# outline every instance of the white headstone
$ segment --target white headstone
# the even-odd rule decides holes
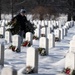
[[[61,27],[59,30],[60,30],[60,38],[61,40],[64,39],[64,31]]]
[[[64,32],[64,36],[67,36],[67,28],[63,28]]]
[[[38,50],[32,47],[29,47],[27,50],[27,57],[26,62],[26,66],[32,66],[30,67],[34,68],[34,73],[38,73]]]
[[[4,27],[0,27],[0,35],[4,35],[2,36],[5,37],[5,27],[3,26]]]
[[[60,41],[60,37],[61,33],[59,29],[55,29],[54,31],[55,39],[56,37],[59,38]]]
[[[74,21],[72,21],[74,20],[70,21],[70,26],[73,27],[74,25]]]
[[[69,52],[74,52],[75,54],[75,41],[73,40],[71,40],[70,43]]]
[[[1,26],[5,26],[5,20],[2,20]]]
[[[66,22],[65,25],[67,29],[69,29],[70,23],[71,22]]]
[[[41,29],[41,34],[44,34],[47,38],[47,27],[45,27]]]
[[[45,25],[48,25],[48,21],[46,20],[44,21]]]
[[[48,27],[52,26],[51,25],[51,22],[50,24],[51,21],[48,21]]]
[[[54,31],[53,25],[50,26],[52,32],[53,31]]]
[[[47,34],[49,34],[51,33],[51,28],[49,26],[47,29]],[[47,35],[47,36],[48,36],[49,35]]]
[[[72,40],[74,40],[75,42],[75,34],[72,38]]]
[[[0,44],[0,65],[4,66],[4,45],[2,44]]]
[[[11,32],[7,31],[5,33],[5,39],[7,42],[8,43],[12,42],[11,41]]]
[[[12,36],[12,45],[15,46],[20,50],[21,48],[21,37],[19,35],[16,35]]]
[[[32,38],[33,36],[31,32],[27,32],[26,35],[26,40],[31,42],[32,44]]]
[[[41,28],[40,30],[39,28],[35,30],[35,34],[34,35],[40,38]]]
[[[54,34],[48,34],[48,38],[49,48],[55,47],[55,38]]]
[[[13,68],[8,66],[9,67],[4,67],[1,71],[1,75],[17,75],[17,70]]]
[[[67,54],[65,60],[65,68],[67,68],[67,67],[71,69],[71,70],[75,69],[75,54],[71,52],[70,52],[68,53]]]
[[[41,26],[45,26],[45,23],[43,19],[41,22]]]
[[[48,39],[45,37],[41,37],[39,41],[39,47],[41,48],[45,48],[46,49],[46,53],[48,56]]]

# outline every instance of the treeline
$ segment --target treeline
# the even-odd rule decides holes
[[[74,7],[75,9],[74,3],[75,5],[75,1],[73,0],[0,0],[0,10],[1,8],[0,13],[8,13],[6,14],[12,13],[12,15],[17,12],[22,8],[25,8],[28,14],[29,13],[36,14],[40,14],[40,16],[42,16],[46,14],[49,15],[53,15],[51,14],[58,16],[59,13],[69,14],[68,15],[70,21],[71,17],[74,17],[75,13],[74,15],[75,12],[74,9],[75,11]],[[41,17],[40,17],[41,19],[43,18]]]
[[[65,3],[66,2],[66,0],[64,2],[62,2],[63,0],[60,1],[60,0],[1,0],[1,7],[2,9],[1,9],[3,13],[10,13],[12,9],[12,5],[13,5],[13,11],[14,13],[21,9],[21,8],[25,8],[27,10],[27,12],[31,12],[35,8],[38,6],[50,7],[50,8],[53,8],[54,10],[57,10],[58,9],[58,11],[60,11],[60,12],[62,11],[63,12],[62,10],[63,10],[63,8],[66,8],[64,7],[65,5],[68,5]],[[64,6],[63,5],[64,5]],[[58,8],[59,8],[59,9]],[[65,10],[64,11],[65,11]]]
[[[37,4],[38,3],[34,0],[1,0],[1,9],[2,13],[11,13],[12,11],[12,6],[13,8],[13,13],[14,13],[21,9],[22,8],[24,8],[28,11],[26,12],[30,12],[32,8],[33,9]]]

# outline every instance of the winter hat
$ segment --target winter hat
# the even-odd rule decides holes
[[[26,10],[25,9],[21,9],[20,12],[21,13],[26,13]]]

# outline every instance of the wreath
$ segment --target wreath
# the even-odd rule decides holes
[[[14,52],[20,52],[20,50],[15,46],[11,45],[10,47],[9,45],[9,49],[10,49]]]
[[[22,44],[23,47],[28,47],[26,46],[30,47],[31,45],[32,44],[28,41],[24,41]]]
[[[41,56],[45,56],[46,55],[46,51],[45,48],[38,48],[38,51]]]
[[[24,69],[23,74],[29,74],[34,73],[34,69],[30,66],[28,66]]]

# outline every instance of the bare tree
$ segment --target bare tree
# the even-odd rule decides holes
[[[2,10],[1,6],[2,8],[1,0],[0,1],[0,21],[1,19],[1,8]]]
[[[26,0],[21,1],[15,0],[11,0],[10,2],[11,6],[11,10],[12,18],[13,18],[15,7],[18,6],[22,5]]]
[[[42,20],[45,18],[43,17],[49,17],[49,19],[51,15],[55,15],[56,14],[54,10],[52,8],[43,6],[39,6],[35,7],[32,11],[32,12],[34,15],[34,17],[38,16],[36,15],[39,14],[39,19]]]
[[[13,8],[14,5],[13,0],[11,0],[11,8],[12,12],[11,10],[12,17],[13,19],[13,12],[14,6]]]

